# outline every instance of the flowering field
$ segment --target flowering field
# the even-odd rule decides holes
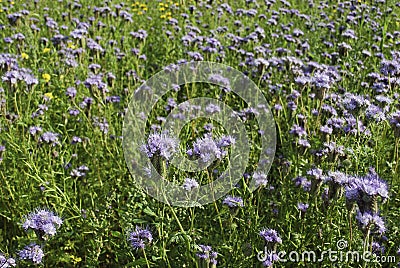
[[[143,2],[108,0],[0,1],[0,267],[332,267],[400,267],[400,158],[400,2],[392,0],[342,1],[229,0],[187,1],[156,0]],[[160,71],[170,73],[184,65],[203,61],[224,64],[247,75],[268,105],[254,107],[240,98],[227,75],[212,74],[210,83],[191,83],[175,85],[152,106],[141,104],[152,110],[148,117],[130,116],[132,123],[145,118],[146,135],[137,152],[152,164],[153,169],[142,169],[149,177],[155,171],[168,181],[179,185],[187,196],[217,179],[233,163],[238,150],[247,154],[248,162],[231,189],[211,202],[177,206],[155,199],[139,183],[127,153],[126,119],[131,111],[130,101],[144,83]],[[203,106],[188,103],[199,97],[216,100],[230,107],[233,125],[240,124],[250,142],[248,147],[239,147],[239,137],[231,134],[213,117],[226,110],[210,102]],[[183,170],[173,164],[173,156],[180,153],[203,170]],[[274,122],[268,122],[271,146],[265,148],[262,141],[267,135],[257,119],[261,113],[271,114]],[[171,119],[184,122],[179,134],[173,134],[162,127]],[[265,151],[274,153],[263,172],[259,172],[260,156]],[[343,259],[347,252],[370,253],[368,258]],[[204,110],[204,117],[192,118],[188,112]],[[252,180],[257,188],[250,190]],[[312,252],[315,258],[304,258]]]

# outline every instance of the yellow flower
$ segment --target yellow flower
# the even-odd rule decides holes
[[[167,17],[165,15],[161,15],[160,17],[161,19],[165,19]]]
[[[25,53],[21,53],[21,57],[24,59],[29,59],[29,55]]]
[[[160,6],[163,6],[165,4],[163,3],[159,3]]]
[[[76,47],[72,42],[68,42],[67,45],[68,48],[75,49]]]
[[[148,8],[146,7],[142,9],[144,10],[142,11],[148,11]]]
[[[147,7],[146,4],[140,4],[140,7],[143,8]]]
[[[47,82],[49,82],[51,78],[50,74],[46,73],[44,74],[42,74],[42,78]]]
[[[44,48],[43,51],[43,53],[47,53],[50,52],[50,48]]]
[[[70,256],[72,261],[73,261],[74,264],[76,264],[82,261],[82,258],[80,257],[76,257],[73,255]]]
[[[144,12],[140,11],[136,14],[141,15],[143,15],[143,13]]]
[[[161,11],[165,11],[165,8],[164,7],[160,7],[159,10],[159,11],[163,12]]]
[[[43,95],[49,99],[53,99],[54,97],[52,93],[50,92],[46,93]]]

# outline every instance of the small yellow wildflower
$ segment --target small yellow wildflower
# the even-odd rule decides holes
[[[24,59],[29,59],[29,55],[25,53],[21,53],[21,57]]]
[[[67,47],[73,49],[77,48],[76,47],[72,42],[68,42]]]
[[[50,48],[44,48],[43,51],[43,53],[47,53],[50,52]]]
[[[159,11],[163,12],[161,11],[165,11],[165,8],[164,7],[160,7],[159,10]]]
[[[54,97],[52,93],[50,92],[46,93],[43,95],[49,99],[53,99]]]
[[[143,13],[144,12],[140,11],[136,14],[141,15],[143,15]]]
[[[160,17],[161,19],[165,19],[166,17],[166,15],[161,15]]]
[[[147,7],[147,5],[145,4],[140,4],[140,7],[143,8]]]
[[[76,264],[82,261],[82,258],[80,257],[76,257],[73,255],[71,255],[71,260],[72,260],[74,264]]]
[[[148,8],[146,7],[142,9],[144,10],[142,11],[148,11]]]
[[[42,78],[47,82],[49,82],[51,78],[50,74],[46,73],[44,74],[42,74]]]

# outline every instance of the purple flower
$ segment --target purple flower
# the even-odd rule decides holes
[[[59,134],[58,133],[48,132],[44,132],[40,138],[39,137],[39,142],[50,144],[51,142],[52,146],[56,146],[56,145],[60,144],[58,138]]]
[[[107,96],[106,99],[106,103],[119,103],[121,101],[121,97],[119,96]]]
[[[97,127],[105,134],[107,134],[109,129],[109,125],[107,120],[105,119],[107,118],[103,118],[101,119],[97,117],[93,117],[93,125]]]
[[[7,258],[3,255],[0,252],[0,267],[3,268],[15,267],[16,265],[15,259],[11,258]]]
[[[310,148],[311,146],[311,145],[307,139],[298,138],[300,139],[298,139],[298,144],[305,148]]]
[[[198,188],[199,186],[198,182],[194,179],[188,178],[186,178],[183,184],[183,188],[187,191],[191,191],[195,188]]]
[[[75,116],[79,115],[80,111],[76,109],[70,108],[72,109],[68,109],[70,110],[68,111],[70,115]]]
[[[205,111],[210,114],[212,114],[219,113],[221,110],[220,106],[212,104],[210,104],[206,106]]]
[[[259,234],[267,243],[282,243],[282,239],[279,236],[276,230],[270,229],[262,229]]]
[[[30,260],[34,263],[36,264],[40,264],[44,255],[42,248],[38,245],[34,243],[32,243],[24,248],[23,250],[19,251],[18,256],[19,254],[20,259],[26,260]]]
[[[253,175],[253,180],[254,178],[256,187],[263,186],[265,187],[267,185],[268,181],[267,175],[263,173],[259,172],[255,172]]]
[[[320,129],[321,132],[329,135],[332,134],[333,130],[331,127],[324,125],[325,126],[321,126]]]
[[[83,142],[82,141],[82,139],[80,137],[74,136],[72,139],[71,144],[75,144]]]
[[[373,214],[369,212],[366,212],[362,213],[362,212],[358,210],[357,213],[356,218],[360,226],[363,230],[370,229],[373,223],[376,231],[381,235],[386,232],[386,228],[383,219],[377,214]]]
[[[147,140],[147,143],[141,146],[142,151],[146,153],[149,158],[151,158],[155,156],[155,155],[159,155],[166,159],[166,160],[170,160],[175,152],[177,151],[178,143],[179,145],[178,140],[170,136],[167,132],[162,132],[164,133],[157,133],[151,134]]]
[[[135,249],[144,249],[146,244],[148,244],[152,242],[153,238],[151,233],[147,228],[145,229],[142,228],[136,225],[135,230],[131,231],[128,236],[128,242],[130,242],[132,247]]]
[[[59,217],[53,212],[48,210],[42,209],[37,209],[36,211],[31,213],[26,216],[26,219],[23,225],[24,230],[33,229],[42,239],[44,235],[54,236],[56,234],[56,230],[62,225],[62,221],[60,217]]]
[[[136,32],[130,32],[130,36],[131,35],[135,38],[139,39],[140,40],[144,40],[148,35],[146,31],[142,29],[141,29]]]
[[[309,204],[305,203],[301,203],[301,202],[297,204],[297,207],[300,211],[305,212],[306,212],[307,208],[308,210]]]
[[[67,96],[71,98],[74,98],[76,96],[77,92],[77,90],[73,87],[69,87],[68,89],[67,87],[66,94]]]
[[[33,126],[31,127],[30,127],[29,131],[31,135],[35,135],[39,132],[42,132],[42,128],[38,126]]]
[[[302,136],[306,136],[307,134],[303,127],[302,127],[298,125],[294,124],[289,132],[291,134],[292,134],[296,135],[300,137]]]
[[[299,176],[299,177],[294,178],[293,181],[294,181],[296,186],[300,186],[302,187],[304,191],[310,191],[311,187],[311,180],[310,182],[307,178]]]
[[[244,206],[243,201],[243,199],[239,197],[229,196],[228,196],[224,199],[223,203],[231,208],[236,207],[242,207]]]
[[[211,162],[209,161],[213,161],[216,159],[220,160],[228,153],[221,148],[226,144],[229,145],[229,141],[228,139],[217,142],[209,135],[206,134],[203,138],[198,138],[193,145],[193,149],[188,150],[187,153],[190,156],[198,157],[200,162],[204,164]]]
[[[204,260],[208,262],[209,263],[216,265],[217,263],[217,257],[218,253],[212,250],[212,247],[207,245],[199,245],[199,252],[195,255]]]
[[[330,76],[323,72],[316,72],[312,78],[311,81],[312,85],[320,89],[329,89],[331,86],[333,81],[331,80]]]
[[[358,191],[371,197],[374,196],[379,196],[384,199],[388,198],[388,187],[387,182],[381,179],[375,171],[375,170],[371,168],[368,174],[364,176],[360,177],[354,177],[350,182],[350,187],[354,189],[357,189]]]

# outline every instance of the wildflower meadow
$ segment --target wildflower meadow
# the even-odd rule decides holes
[[[400,2],[395,0],[305,1],[268,0],[154,0],[148,1],[90,0],[0,0],[0,267],[209,267],[400,267]]]

